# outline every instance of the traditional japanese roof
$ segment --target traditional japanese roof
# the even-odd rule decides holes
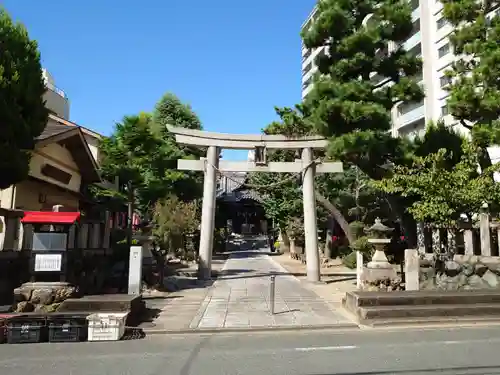
[[[63,124],[52,122],[49,121],[46,127],[40,136],[36,140],[36,146],[38,149],[53,143],[58,143],[66,147],[71,153],[79,169],[82,176],[86,181],[88,183],[100,182],[101,180],[98,170],[97,164],[84,137],[82,129],[79,127],[70,127]]]
[[[251,189],[246,189],[244,188],[240,190],[235,190],[229,193],[224,193],[218,196],[217,200],[227,203],[237,203],[246,200],[252,200],[259,203],[262,203],[262,197],[255,191]]]

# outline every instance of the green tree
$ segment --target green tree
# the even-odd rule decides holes
[[[101,165],[101,170],[103,177],[111,181],[118,177],[120,194],[123,199],[128,200],[128,189],[131,188],[135,193],[134,199],[137,207],[143,214],[147,213],[156,202],[175,190],[175,183],[183,178],[183,173],[176,170],[176,160],[182,153],[173,145],[165,142],[151,131],[151,117],[148,113],[136,116],[126,116],[122,121],[116,125],[112,136],[102,140],[100,147],[103,157]]]
[[[1,126],[0,137],[0,172],[3,176],[0,180],[0,189],[4,189],[27,178],[29,171],[30,155],[35,146],[35,140],[43,131],[48,121],[48,114],[43,97],[46,89],[42,76],[42,71],[37,42],[30,39],[27,31],[24,26],[19,23],[14,23],[10,16],[0,6],[0,122]]]
[[[201,123],[189,106],[185,105],[173,94],[165,94],[157,104],[153,113],[142,113],[136,116],[125,116],[122,122],[116,125],[112,136],[102,141],[100,148],[104,156],[101,168],[103,177],[111,181],[118,177],[120,187],[118,197],[126,201],[129,199],[128,192],[129,186],[134,192],[134,201],[138,210],[143,214],[152,214],[153,208],[158,201],[172,194],[183,201],[189,201],[200,197],[202,189],[200,172],[186,172],[177,170],[177,160],[187,158],[197,158],[202,155],[203,150],[181,146],[176,143],[174,137],[166,128],[166,124],[195,129],[201,129]],[[99,189],[98,195],[117,195],[112,192]]]
[[[172,195],[158,201],[154,209],[153,220],[155,224],[153,232],[162,248],[171,252],[175,252],[180,249],[184,249],[185,235],[192,234],[197,230],[200,223],[199,218],[198,201],[182,202],[175,196]]]
[[[451,65],[451,69],[446,72],[450,82],[446,89],[450,93],[447,104],[450,112],[463,126],[471,131],[472,141],[479,154],[479,163],[483,170],[492,165],[487,149],[490,145],[500,143],[500,47],[498,43],[500,39],[500,18],[497,13],[490,14],[500,7],[500,1],[486,1],[464,0],[459,1],[443,0],[443,17],[454,26],[454,30],[450,36],[450,40],[454,53],[460,57]]]
[[[172,93],[166,93],[157,103],[153,112],[151,125],[153,133],[161,137],[168,148],[172,150],[176,150],[171,168],[176,169],[177,165],[177,159],[198,159],[205,155],[205,150],[201,148],[179,145],[175,141],[174,135],[169,132],[166,125],[197,130],[202,130],[202,125],[200,120],[196,114],[188,104],[183,103],[177,96]],[[201,196],[202,190],[202,174],[198,172],[185,171],[180,175],[176,175],[175,188],[173,192],[176,196],[184,200],[188,200],[195,199]]]
[[[317,56],[318,72],[315,76],[313,89],[303,102],[305,120],[313,125],[316,131],[330,140],[328,151],[332,158],[357,166],[367,177],[379,180],[391,174],[391,164],[407,164],[410,145],[405,139],[392,137],[390,131],[392,123],[391,112],[395,105],[421,101],[424,97],[423,90],[418,83],[422,65],[420,58],[405,50],[404,43],[413,33],[410,2],[403,0],[323,0],[317,2],[317,13],[309,28],[302,33],[303,42],[307,48],[327,47],[328,53]],[[393,210],[392,218],[400,220],[407,231],[414,227],[413,219],[405,211],[406,202],[400,200],[398,196],[388,196]],[[410,233],[412,240],[416,238],[415,233]]]
[[[330,139],[329,151],[334,158],[357,165],[371,178],[380,179],[387,174],[387,164],[397,162],[405,157],[405,144],[388,133],[391,128],[391,109],[399,103],[417,102],[425,97],[416,77],[421,71],[421,60],[404,49],[403,42],[411,36],[413,29],[410,3],[405,0],[324,0],[317,3],[317,15],[310,28],[304,31],[302,35],[305,46],[309,48],[328,46],[329,53],[317,57],[318,71],[313,88],[304,101],[308,119],[313,125],[318,133]],[[397,46],[394,50],[389,49],[391,45]]]
[[[201,122],[196,114],[189,105],[182,103],[180,99],[173,93],[167,93],[157,102],[153,115],[153,127],[156,132],[162,133],[166,132],[166,125],[170,125],[180,127],[191,129],[201,130],[202,126]]]
[[[429,222],[446,225],[452,225],[461,219],[461,215],[466,214],[470,221],[474,214],[479,212],[484,203],[497,205],[500,201],[500,185],[496,183],[485,173],[478,173],[478,154],[474,146],[468,141],[463,142],[463,151],[460,162],[453,167],[449,168],[453,156],[445,149],[441,149],[437,152],[426,156],[416,158],[414,163],[411,167],[403,166],[396,166],[393,177],[374,183],[386,192],[399,194],[410,197],[417,197],[408,210],[418,221]],[[493,173],[499,166],[494,166],[485,171]]]

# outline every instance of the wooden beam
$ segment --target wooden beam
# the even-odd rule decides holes
[[[270,162],[265,166],[257,165],[253,162],[241,161],[228,161],[220,160],[218,169],[222,172],[257,172],[280,173],[299,173],[307,166],[301,162],[303,161],[289,162]],[[178,159],[178,170],[204,171],[205,165],[205,159],[197,160]],[[327,162],[316,165],[316,173],[343,173],[343,164],[340,162]]]

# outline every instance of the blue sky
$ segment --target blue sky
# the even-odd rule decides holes
[[[43,64],[54,77],[57,86],[66,92],[71,102],[70,120],[107,135],[112,131],[113,125],[125,115],[151,110],[163,93],[172,92],[191,105],[200,118],[206,130],[236,133],[257,133],[275,117],[273,106],[290,106],[300,101],[301,72],[300,27],[317,0],[259,0],[247,1],[213,0],[147,0],[143,1],[121,0],[49,0],[2,0],[2,4],[15,19],[25,24],[32,38],[39,42]],[[246,153],[230,152],[229,157],[238,159],[246,157]]]

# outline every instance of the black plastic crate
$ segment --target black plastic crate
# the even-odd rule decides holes
[[[9,344],[32,343],[46,342],[47,336],[46,323],[45,318],[33,316],[17,316],[12,318],[8,319],[6,326],[7,326],[7,341]]]
[[[2,315],[0,315],[0,344],[2,344],[6,342],[7,331],[6,322],[6,317]]]
[[[88,330],[88,323],[85,315],[67,315],[59,315],[49,316],[47,321],[48,333],[48,338],[49,342],[79,342],[87,340]]]

